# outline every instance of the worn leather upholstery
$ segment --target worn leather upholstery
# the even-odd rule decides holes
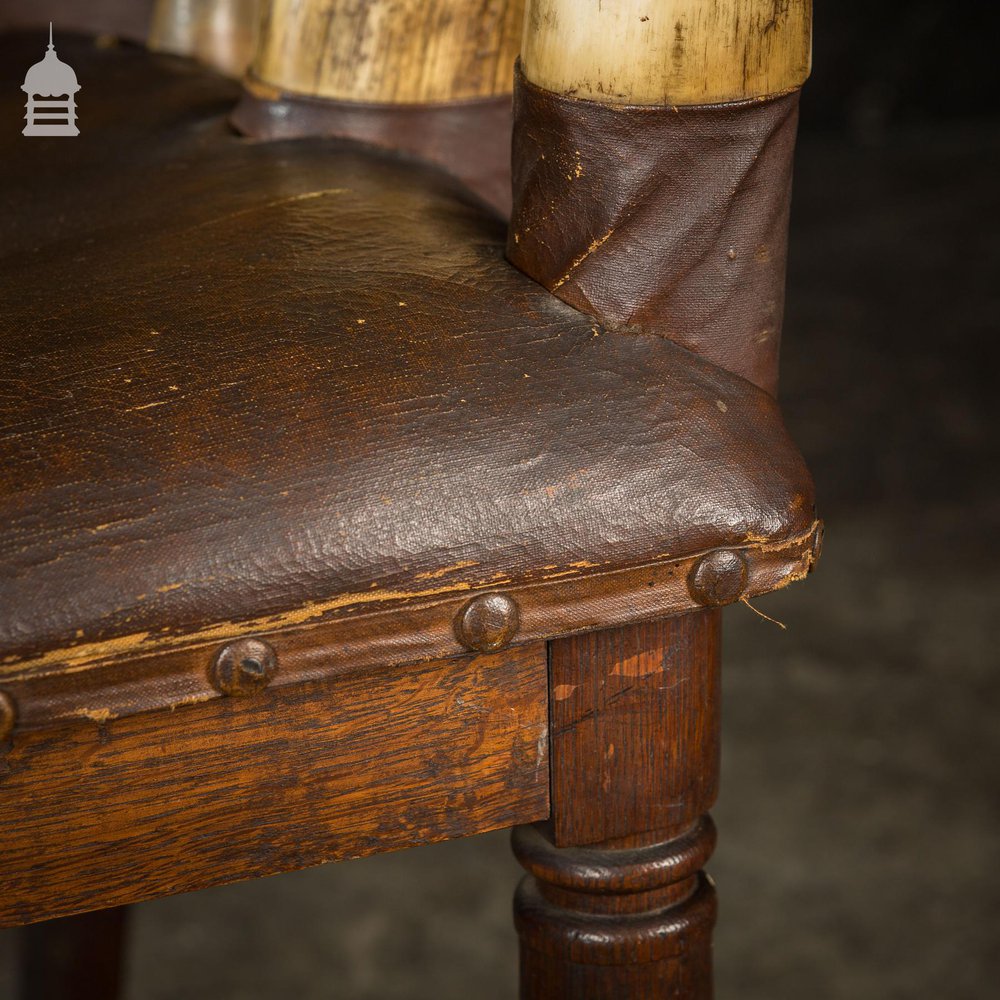
[[[221,640],[253,633],[289,647],[282,683],[345,658],[399,662],[462,651],[453,622],[470,596],[499,590],[514,596],[522,616],[515,642],[698,607],[689,577],[703,553],[732,548],[746,564],[746,595],[772,589],[804,574],[812,562],[816,532],[811,481],[768,393],[658,336],[612,333],[553,296],[504,261],[505,225],[454,179],[414,160],[340,140],[253,142],[230,133],[224,120],[237,93],[233,84],[182,60],[126,48],[100,50],[82,38],[59,47],[82,81],[78,140],[4,138],[0,278],[0,677],[10,687],[52,684],[68,714],[85,712],[87,677],[120,668],[117,712],[215,695],[204,679],[205,659]],[[17,118],[16,75],[40,54],[35,36],[0,43],[3,120]],[[161,677],[137,698],[138,679]]]
[[[230,121],[242,133],[253,138],[277,139],[319,136],[352,139],[404,152],[447,168],[488,203],[507,215],[511,206],[511,158],[512,104],[510,95],[437,104],[376,104],[325,99],[289,94],[272,94],[249,80]]]
[[[510,260],[560,298],[616,329],[664,336],[774,393],[777,385],[793,154],[798,116],[798,91],[768,99],[702,106],[673,107],[619,106],[557,95],[534,86],[519,72],[516,80],[513,155],[514,210],[507,249]]]

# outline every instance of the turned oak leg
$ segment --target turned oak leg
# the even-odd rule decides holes
[[[558,640],[550,644],[552,819],[513,831],[514,852],[528,872],[515,895],[515,918],[521,944],[521,1000],[639,1000],[646,997],[706,1000],[712,996],[711,935],[716,909],[714,889],[701,870],[715,846],[715,830],[707,813],[716,798],[719,762],[719,612],[714,609],[649,623]]]
[[[20,964],[21,1000],[117,1000],[122,978],[122,967],[127,921],[127,907],[118,907],[35,924],[21,929]]]

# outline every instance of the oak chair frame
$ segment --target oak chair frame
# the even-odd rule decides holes
[[[515,920],[521,944],[521,996],[527,1000],[669,996],[703,1000],[711,995],[711,933],[716,914],[714,885],[703,873],[717,836],[709,814],[719,787],[720,606],[804,575],[818,553],[818,525],[777,553],[698,553],[634,572],[658,574],[655,599],[614,611],[597,628],[575,627],[554,635],[517,629],[519,594],[446,595],[455,635],[402,670],[385,670],[389,648],[365,643],[378,619],[362,619],[335,632],[289,630],[214,638],[158,654],[157,669],[202,671],[211,700],[168,693],[169,709],[126,716],[106,707],[79,718],[87,693],[56,677],[34,703],[9,682],[0,696],[1,735],[22,759],[43,759],[49,793],[24,836],[46,840],[71,815],[67,854],[17,876],[6,922],[24,925],[25,1000],[112,997],[117,990],[127,904],[139,899],[513,825],[513,850],[527,872],[516,893]],[[245,84],[252,101],[292,94],[305,99],[403,105],[508,98],[517,51],[527,81],[554,94],[619,106],[701,105],[758,100],[799,87],[808,72],[809,3],[795,2],[772,24],[758,0],[665,0],[649,27],[632,0],[612,12],[575,0],[518,0],[492,5],[480,29],[441,40],[436,14],[461,9],[459,0],[385,6],[414,19],[356,49],[335,50],[309,27],[316,19],[355,16],[357,4],[272,0]],[[241,31],[229,34],[191,14],[199,5],[159,4],[153,47],[196,55],[234,73],[242,71],[252,47],[244,17],[250,3],[201,4],[230,10]],[[87,848],[87,816],[98,831],[123,824],[122,809],[145,831],[170,830],[170,813],[180,810],[186,827],[138,850],[125,868]],[[142,678],[146,663],[111,650],[120,696]],[[237,822],[212,807],[213,796],[230,802],[234,783],[248,806]],[[304,793],[273,777],[294,767],[312,775]],[[6,789],[30,796],[35,778],[16,767]],[[147,780],[149,747],[170,745],[171,754]],[[52,720],[68,727],[59,746],[49,745]],[[569,581],[554,601],[582,601]],[[420,605],[412,612],[411,633],[421,632]],[[47,715],[46,727],[30,714],[36,703]],[[139,790],[115,792],[132,775]],[[264,753],[271,764],[265,773],[253,763]],[[270,685],[279,662],[285,683]],[[393,731],[376,721],[394,713]],[[518,29],[527,6],[523,45]]]

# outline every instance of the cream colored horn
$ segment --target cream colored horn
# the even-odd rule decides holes
[[[275,93],[296,94],[350,101],[399,104],[445,102],[488,97],[511,92],[514,65],[521,39],[524,0],[492,0],[474,3],[469,0],[339,0],[272,0],[265,16],[257,54],[252,70],[256,90],[273,88]]]
[[[153,50],[191,57],[231,77],[242,78],[255,50],[262,0],[156,0],[147,46]]]
[[[614,104],[655,105],[689,105],[736,101],[778,94],[800,86],[809,74],[811,58],[811,0],[633,0],[528,0],[521,57],[524,73],[533,84],[558,94]]]

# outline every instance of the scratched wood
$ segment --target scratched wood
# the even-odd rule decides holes
[[[0,896],[0,926],[13,925],[485,831],[545,817],[548,810],[546,646],[536,643],[497,654],[435,661],[403,669],[365,669],[268,691],[250,698],[231,697],[177,709],[145,713],[98,726],[92,723],[19,734],[0,760],[0,853],[3,875]]]
[[[715,831],[707,812],[716,797],[719,759],[719,611],[715,608],[662,620],[555,640],[550,645],[552,772],[552,821],[515,830],[513,849],[528,873],[515,896],[515,920],[521,947],[520,999],[662,997],[708,1000],[712,997],[711,934],[717,908],[712,884],[701,871],[715,846]]]
[[[560,639],[551,643],[552,807],[557,846],[595,844],[656,830],[666,839],[685,830],[711,808],[716,796],[719,758],[719,611],[708,610],[656,621]]]
[[[521,61],[527,78],[539,86],[560,94],[612,103],[650,105],[685,105],[740,100],[779,93],[801,85],[809,73],[811,56],[811,0],[638,0],[528,0]]]
[[[512,92],[513,68],[520,46],[525,0],[491,0],[485,3],[466,0],[327,0],[272,0],[264,18],[253,73],[259,82],[285,92],[356,101],[398,103],[436,102],[489,97]]]

